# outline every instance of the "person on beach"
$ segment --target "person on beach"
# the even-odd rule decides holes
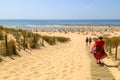
[[[88,41],[89,41],[88,37],[86,37],[86,46],[88,46]]]
[[[97,64],[101,64],[102,63],[101,60],[105,58],[106,56],[107,58],[107,55],[104,50],[104,46],[105,42],[101,39],[103,39],[103,37],[99,37],[98,41],[97,39],[96,41],[92,48],[91,52],[94,56],[97,61]]]
[[[93,38],[89,37],[89,45],[91,45],[92,39]]]

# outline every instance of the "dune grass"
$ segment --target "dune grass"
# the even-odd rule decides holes
[[[42,36],[42,39],[46,41],[49,45],[53,45],[56,44],[56,37],[44,36]]]
[[[16,47],[15,42],[16,41],[10,40],[8,43],[8,54],[9,56],[13,54],[16,55],[17,55]]]
[[[32,32],[26,30],[18,29],[10,28],[6,28],[2,26],[0,26],[0,43],[3,43],[1,44],[0,45],[3,47],[0,48],[0,52],[2,56],[8,56],[9,54],[9,56],[13,54],[14,55],[18,54],[17,53],[16,50],[17,52],[17,48],[22,49],[23,49],[24,45],[26,49],[27,48],[28,48],[27,44],[30,44],[30,47],[32,45],[31,49],[32,48],[37,48],[38,47],[37,44],[39,40],[40,36],[40,35],[32,33]],[[11,40],[7,40],[7,44],[9,44],[7,46],[8,48],[6,52],[6,47],[5,43],[6,45],[5,39],[5,35],[3,35],[3,31],[5,34],[9,34],[13,35],[13,37],[17,40],[15,41]],[[25,44],[24,41],[24,36],[25,38]],[[2,39],[3,42],[1,42]],[[37,37],[34,37],[35,36]]]
[[[17,55],[16,47],[15,42],[16,41],[10,40],[7,45],[7,46],[8,47],[6,51],[6,47],[5,42],[2,42],[0,46],[3,46],[1,47],[0,48],[0,55],[3,56],[10,56],[14,54],[15,55]]]
[[[69,38],[61,37],[55,37],[58,39],[56,40],[62,43],[70,41],[70,39]]]
[[[52,36],[54,37],[50,36],[42,36],[42,37],[45,41],[51,45],[54,45],[58,42],[62,42],[60,43],[66,42],[71,40],[68,38],[62,37],[58,37]]]
[[[8,28],[6,28],[2,26],[0,26],[0,31],[5,31],[7,33],[11,34],[16,38],[16,42],[21,46],[27,48],[28,48],[28,44],[30,44],[30,48],[38,48],[38,44],[37,44],[39,40],[40,36],[41,37],[39,34],[35,34],[29,31],[20,29]],[[2,38],[1,35],[0,37]],[[24,39],[25,37],[25,41]]]
[[[1,57],[0,58],[0,62],[2,62],[3,61]]]
[[[0,26],[0,47],[1,45],[0,50],[0,55],[3,56],[7,56],[18,55],[18,53],[16,53],[22,49],[24,50],[27,49],[38,49],[45,44],[41,43],[44,41],[45,41],[50,45],[58,44],[56,43],[58,42],[64,43],[70,41],[70,39],[68,38],[63,37],[59,37],[53,36],[54,37],[50,36],[42,36],[39,34],[31,32],[31,31],[19,29],[9,28],[3,27],[5,26]],[[14,36],[13,37],[15,38],[15,40],[9,39],[5,37],[9,34]],[[41,41],[42,38],[42,42]]]
[[[5,42],[4,41],[0,41],[0,47],[1,45],[0,50],[0,55],[2,56],[6,56],[7,54],[6,53],[5,46]]]
[[[0,40],[3,40],[4,38],[2,31],[0,31]]]
[[[36,49],[39,48],[40,44],[39,41],[41,37],[42,36],[38,34],[34,34],[33,37],[30,42],[30,48]]]

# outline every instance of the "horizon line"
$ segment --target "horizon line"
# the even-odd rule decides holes
[[[120,19],[23,19],[17,18],[19,19],[0,19],[1,20],[120,20]]]

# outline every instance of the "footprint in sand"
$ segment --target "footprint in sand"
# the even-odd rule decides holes
[[[40,73],[37,71],[34,72],[35,75]]]
[[[70,69],[69,73],[72,74],[74,73],[74,70],[72,69]]]
[[[38,78],[42,76],[42,74],[39,74],[34,76],[37,78]]]
[[[70,66],[66,65],[63,67],[67,68]]]
[[[49,67],[52,69],[53,69],[56,67],[54,66]]]
[[[28,67],[29,64],[23,64],[22,67]]]
[[[7,79],[11,76],[9,75],[5,76],[4,75],[3,79]]]
[[[61,76],[62,80],[63,79],[67,77],[67,74],[63,73]]]
[[[20,80],[19,77],[17,77],[12,80]]]
[[[19,73],[18,73],[13,76],[19,76],[21,74]]]
[[[34,74],[29,74],[25,76],[30,77]]]
[[[26,78],[23,80],[31,80],[31,78]]]
[[[8,68],[12,66],[8,65],[6,67]]]
[[[49,72],[47,73],[44,74],[46,75],[50,75],[52,73]]]
[[[10,71],[9,74],[13,73],[17,73],[14,71]]]
[[[70,70],[74,70],[76,68],[73,66],[71,66]]]
[[[39,66],[42,68],[40,69],[46,69],[48,67],[44,65]]]
[[[48,77],[48,78],[44,80],[56,80],[56,78],[54,77]]]
[[[43,65],[41,64],[43,63],[38,63],[39,66]]]
[[[71,78],[70,77],[66,77],[65,80],[71,80]]]
[[[9,69],[5,67],[6,68],[1,68],[0,71],[4,71]]]
[[[33,69],[34,71],[36,67],[30,67],[31,72]]]
[[[79,70],[82,66],[79,62],[76,67],[77,67]]]
[[[62,73],[67,73],[67,70],[63,70]]]

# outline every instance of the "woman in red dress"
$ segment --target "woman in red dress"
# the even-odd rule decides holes
[[[107,57],[107,55],[104,50],[104,44],[105,44],[103,40],[102,41],[103,37],[99,37],[98,41],[97,39],[96,41],[92,48],[92,49],[91,53],[94,54],[95,59],[97,60],[97,64],[100,64],[102,59],[106,57]]]

